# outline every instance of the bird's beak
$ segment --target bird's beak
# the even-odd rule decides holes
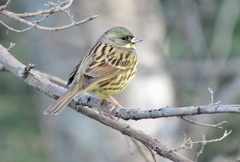
[[[142,40],[134,37],[134,38],[131,39],[131,43],[137,43],[142,41]]]

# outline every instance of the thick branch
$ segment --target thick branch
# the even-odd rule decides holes
[[[145,145],[145,146],[149,147],[155,151],[157,152],[157,154],[164,157],[174,161],[184,162],[188,162],[192,161],[188,159],[179,155],[174,152],[170,151],[172,150],[168,148],[162,144],[157,140],[152,138],[151,136],[147,135],[141,131],[140,131],[130,127],[132,126],[122,123],[118,122],[120,121],[113,120],[105,116],[101,115],[98,114],[92,111],[88,111],[90,110],[86,108],[82,108],[78,110],[85,115],[87,114],[87,116],[102,123],[119,131],[124,134],[133,138],[139,141]]]
[[[69,105],[79,112],[110,127],[119,131],[124,134],[133,138],[139,141],[148,147],[154,150],[159,155],[167,158],[174,161],[185,162],[190,162],[192,161],[172,151],[168,148],[159,142],[155,139],[148,135],[147,135],[141,131],[132,128],[128,125],[99,114],[81,105],[87,105],[96,106],[100,100],[94,97],[85,95],[79,94]],[[13,57],[7,50],[7,49],[0,45],[0,62],[10,71],[19,78],[24,81],[29,85],[35,88],[49,96],[53,98],[57,98],[62,95],[65,91],[65,89],[57,85],[52,83],[47,79],[38,74],[31,70],[25,79],[24,76],[25,66]],[[79,101],[80,103],[75,102]]]
[[[212,105],[196,106],[192,106],[177,108],[167,108],[169,107],[163,108],[153,109],[149,110],[131,109],[123,108],[125,109],[117,109],[114,113],[113,111],[114,116],[121,118],[125,120],[129,120],[130,119],[134,120],[147,119],[151,119],[164,117],[183,116],[190,116],[202,114],[207,114],[226,113],[240,113],[240,105],[226,105],[210,104]]]
[[[192,106],[176,108],[172,108],[168,107],[154,109],[146,110],[137,109],[129,108],[121,108],[117,109],[111,113],[116,117],[121,118],[125,120],[135,120],[148,119],[152,119],[166,117],[174,117],[191,116],[203,114],[207,114],[228,113],[240,113],[240,105],[229,105],[209,104],[211,105]],[[54,83],[59,85],[63,87],[66,85],[66,82],[57,77],[46,74],[37,70],[31,70],[36,74],[42,76],[42,77],[47,79]],[[95,104],[100,101],[99,99],[92,97],[89,97],[90,96],[83,98],[76,98],[76,102],[78,99],[81,104],[92,107],[99,106]],[[0,70],[4,71],[8,69],[7,68],[0,64]],[[86,100],[88,97],[91,99],[94,98],[94,102],[85,102]],[[110,105],[103,105],[106,106],[101,108],[107,110],[111,107]],[[108,106],[107,108],[105,107]]]

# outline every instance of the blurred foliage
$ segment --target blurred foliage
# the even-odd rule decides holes
[[[40,119],[39,116],[32,107],[35,105],[32,102],[32,95],[28,94],[24,94],[19,95],[13,91],[9,94],[0,95],[0,101],[1,105],[0,114],[0,157],[0,161],[9,162],[17,161],[20,162],[34,161],[39,162],[47,161],[46,158],[48,153],[44,143],[41,139],[41,134],[39,122]],[[19,87],[24,86],[22,85],[18,85]]]
[[[239,1],[217,1],[211,0],[207,1],[197,0],[199,1],[184,0],[180,1],[166,0],[162,0],[167,32],[165,39],[169,48],[169,54],[166,59],[167,63],[167,67],[173,78],[176,90],[177,102],[178,106],[210,104],[210,94],[207,87],[213,88],[214,92],[215,101],[221,100],[223,104],[240,104],[240,95],[238,87],[240,86],[239,78],[238,65],[240,65],[240,36]],[[239,139],[240,131],[238,122],[240,122],[239,115],[227,114],[221,115],[213,115],[208,119],[213,123],[218,123],[225,120],[229,122],[224,126],[224,130],[219,130],[209,129],[205,134],[207,139],[214,139],[222,136],[225,130],[233,130],[232,134],[220,142],[208,144],[205,148],[203,153],[200,157],[199,161],[234,161],[240,156]],[[188,134],[199,134],[200,138],[203,131],[200,126],[198,132],[189,130]],[[200,146],[191,152],[192,158],[200,148]]]

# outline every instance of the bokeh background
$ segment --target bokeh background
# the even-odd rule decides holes
[[[240,23],[239,14],[240,1],[236,0],[194,0],[183,0],[179,1],[169,0],[114,0],[110,1],[104,0],[75,0],[70,10],[76,21],[98,13],[99,18],[80,26],[62,31],[50,32],[33,29],[23,33],[16,33],[8,30],[0,24],[0,43],[6,47],[12,42],[16,44],[10,52],[24,64],[34,63],[37,69],[66,80],[71,71],[104,31],[113,26],[123,26],[127,28],[144,41],[138,44],[137,49],[139,61],[139,69],[136,77],[128,88],[121,94],[115,97],[124,107],[147,109],[170,106],[175,107],[210,104],[211,98],[208,87],[214,90],[215,101],[221,101],[221,104],[240,104]],[[27,85],[9,72],[0,72],[0,162],[26,162],[30,161],[39,162],[77,162],[99,162],[144,161],[134,145],[129,143],[129,139],[118,132],[69,109],[64,110],[59,116],[44,116],[42,111],[55,101]],[[195,141],[201,140],[203,134],[209,139],[222,137],[224,130],[233,130],[232,134],[220,142],[208,144],[199,160],[212,162],[235,161],[240,157],[240,131],[239,126],[240,118],[238,114],[216,114],[212,115],[202,115],[189,118],[197,121],[207,123],[218,123],[222,121],[228,121],[222,130],[197,126],[176,118],[166,118],[133,122],[127,121],[131,125],[149,134],[170,147],[176,148],[184,141],[184,132]],[[11,11],[20,12],[29,12],[46,8],[47,0],[20,0],[12,2]],[[40,24],[48,26],[61,26],[71,21],[65,12],[50,16]],[[23,30],[27,26],[0,15],[0,19],[12,27]],[[181,150],[179,153],[192,159],[196,156],[196,152],[200,149],[201,145],[194,145],[191,150]],[[158,161],[164,162],[170,160],[158,157]],[[146,152],[150,159],[150,152]]]

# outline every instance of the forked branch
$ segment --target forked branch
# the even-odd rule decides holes
[[[5,5],[0,6],[0,13],[5,16],[13,19],[26,25],[30,27],[28,27],[22,30],[16,29],[8,25],[4,22],[1,20],[0,19],[0,23],[6,27],[8,29],[15,32],[24,32],[33,28],[39,29],[40,30],[53,31],[57,31],[67,29],[72,27],[77,26],[92,20],[98,17],[98,15],[91,16],[80,21],[75,21],[73,18],[73,16],[70,16],[68,8],[72,5],[73,1],[73,0],[60,1],[56,3],[48,3],[47,6],[51,6],[49,9],[41,10],[35,12],[25,13],[15,13],[6,9],[10,8],[9,7],[11,3],[11,0],[8,0]],[[48,16],[61,11],[66,11],[66,12],[70,18],[71,22],[70,24],[62,26],[56,27],[48,27],[40,25],[39,26],[40,22],[47,18]],[[34,21],[30,21],[23,18],[32,17],[36,17],[39,16],[42,18]]]
[[[147,147],[152,149],[154,151],[159,155],[169,159],[173,161],[186,162],[191,162],[193,161],[182,156],[171,150],[157,140],[141,131],[133,128],[131,126],[116,120],[110,118],[100,114],[86,107],[87,106],[94,107],[98,106],[99,100],[98,98],[91,96],[80,94],[73,99],[69,106],[75,110],[87,116],[104,124],[105,125],[110,127],[140,142]],[[44,93],[49,96],[53,98],[57,98],[63,94],[66,90],[66,89],[49,81],[49,80],[38,74],[32,70],[30,70],[26,78],[24,74],[26,66],[21,63],[9,53],[9,51],[0,44],[0,62],[6,68],[20,79],[27,83],[29,85]],[[103,105],[102,109],[106,109],[106,106],[110,105]]]

